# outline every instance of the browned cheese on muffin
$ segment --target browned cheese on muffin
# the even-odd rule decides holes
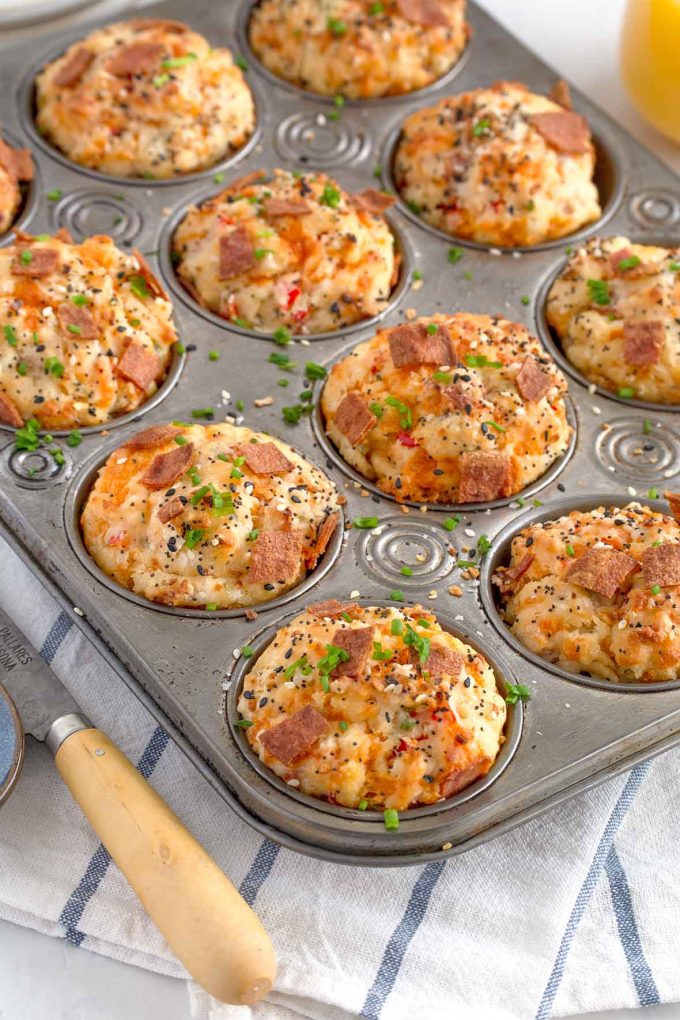
[[[364,607],[332,600],[312,606],[282,627],[245,676],[238,706],[247,739],[253,750],[273,772],[300,792],[351,808],[403,810],[453,796],[489,771],[503,742],[507,707],[497,688],[494,671],[482,654],[441,627],[434,615],[420,606],[393,608]]]
[[[346,462],[397,501],[453,503],[479,503],[510,497],[541,477],[569,445],[572,429],[568,422],[564,398],[567,388],[564,376],[526,327],[500,318],[462,313],[425,317],[379,331],[332,367],[320,400],[328,434]]]

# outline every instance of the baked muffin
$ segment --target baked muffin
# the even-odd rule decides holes
[[[96,30],[83,40],[73,44],[62,56],[45,67],[36,79],[37,125],[42,134],[74,163],[118,177],[170,178],[208,168],[240,148],[253,133],[255,117],[252,95],[228,49],[211,47],[206,39],[180,22],[157,19],[133,19]]]
[[[12,147],[0,136],[0,235],[6,233],[12,225],[17,215],[23,199],[22,186],[33,180],[34,170],[32,156],[29,149],[16,149]]]
[[[401,810],[437,802],[462,790],[490,770],[502,743],[507,706],[497,689],[494,673],[486,659],[463,641],[442,630],[434,615],[421,607],[367,608],[332,601],[311,606],[280,630],[246,675],[238,705],[251,748],[275,774],[302,792],[346,807]]]
[[[405,120],[394,161],[394,178],[402,197],[423,220],[446,233],[477,242],[508,247],[534,245],[572,233],[601,216],[598,193],[593,180],[595,153],[587,122],[582,116],[546,97],[532,93],[521,83],[498,82],[494,86],[444,98],[432,107],[416,111]]]
[[[107,236],[94,236],[76,245],[64,230],[53,236],[31,237],[20,232],[16,242],[0,249],[0,416],[0,422],[18,427],[33,418],[45,429],[65,429],[99,425],[139,408],[156,390],[168,371],[176,338],[170,302],[140,253],[124,254]]]
[[[510,565],[499,568],[493,580],[499,587],[502,613],[513,634],[534,653],[568,671],[621,682],[674,680],[680,678],[680,525],[670,517],[633,502],[623,509],[601,507],[526,527],[512,540]]]
[[[87,499],[81,520],[84,543],[94,560],[112,580],[147,599],[167,605],[209,609],[227,609],[265,603],[294,587],[315,567],[340,522],[336,491],[324,474],[285,443],[249,429],[226,424],[194,425],[155,425],[134,436],[110,455]]]
[[[670,248],[636,244],[624,237],[594,239],[575,252],[551,288],[547,300],[546,317],[567,358],[591,382],[624,397],[671,404],[680,403],[680,247]]]
[[[174,258],[179,279],[196,300],[221,317],[259,331],[272,332],[283,328],[292,333],[311,334],[334,330],[384,312],[398,276],[399,260],[392,231],[381,213],[394,202],[389,196],[371,189],[354,196],[342,190],[332,178],[320,173],[297,174],[276,170],[271,180],[263,181],[264,174],[254,174],[235,182],[214,198],[190,209],[174,234]]]
[[[361,99],[408,93],[431,84],[447,72],[458,60],[466,45],[468,30],[465,20],[465,0],[384,0],[380,4],[367,0],[329,0],[321,4],[316,0],[264,0],[254,7],[250,22],[250,44],[262,63],[275,75],[302,88],[321,95],[342,95],[348,98]]]
[[[567,448],[571,434],[563,397],[567,388],[563,374],[524,326],[488,316],[461,313],[423,318],[381,330],[332,367],[321,396],[321,407],[329,437],[347,463],[397,501],[456,503],[476,503],[511,497],[542,475]]]

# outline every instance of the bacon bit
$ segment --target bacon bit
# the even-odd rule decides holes
[[[395,204],[396,200],[395,196],[384,193],[372,188],[368,188],[361,192],[350,196],[350,200],[353,205],[360,210],[376,216],[382,215],[385,211]]]
[[[669,505],[672,514],[676,521],[680,522],[680,493],[674,493],[666,490],[663,494]]]
[[[449,24],[446,14],[439,0],[396,0],[399,12],[405,20],[428,27],[443,27]]]
[[[75,84],[79,81],[94,59],[95,54],[84,47],[79,46],[66,61],[58,72],[57,70],[52,83],[58,87],[69,87]]]
[[[571,111],[563,110],[557,112],[542,112],[531,115],[529,120],[549,145],[558,151],[567,154],[580,154],[587,153],[590,148],[590,132],[588,124],[584,117]]]
[[[527,553],[517,564],[508,568],[499,568],[498,572],[493,576],[492,580],[501,590],[505,594],[513,591],[517,583],[530,567],[535,557],[531,554]]]
[[[312,705],[307,705],[281,722],[259,734],[259,740],[269,754],[285,765],[291,765],[296,761],[307,756],[320,737],[328,731],[328,724],[323,716]]]
[[[179,498],[180,497],[174,497],[158,509],[157,516],[161,523],[166,523],[173,519],[181,513],[183,509],[183,504]]]
[[[460,502],[486,502],[509,494],[511,481],[511,462],[507,454],[501,452],[471,451],[463,454],[461,461],[461,474],[458,497]]]
[[[573,106],[569,84],[563,79],[558,79],[554,84],[549,94],[550,99],[566,110],[572,110]]]
[[[4,140],[0,139],[0,164],[14,181],[29,181],[33,179],[34,173],[34,167],[31,153],[29,149],[14,149],[7,144]]]
[[[22,262],[21,253],[12,260],[10,270],[12,274],[18,276],[45,277],[56,271],[59,263],[59,253],[54,249],[31,249],[31,260],[27,262]]]
[[[342,616],[344,612],[349,614],[354,610],[359,608],[357,604],[352,602],[344,603],[334,599],[333,599],[307,606],[307,611],[316,616],[323,617],[336,618]]]
[[[108,63],[108,71],[119,78],[149,72],[156,68],[164,51],[164,47],[161,43],[143,42],[138,42],[120,49]]]
[[[293,465],[278,447],[273,443],[268,442],[264,443],[249,443],[237,447],[237,455],[245,458],[246,465],[257,474],[284,474],[292,470]]]
[[[256,262],[253,248],[247,230],[243,225],[235,230],[219,238],[219,279],[223,280],[240,275],[252,269]]]
[[[565,574],[566,579],[587,589],[611,599],[628,576],[639,569],[638,561],[627,554],[611,548],[593,548],[574,562],[570,564]]]
[[[165,300],[169,300],[169,296],[158,280],[144,256],[136,247],[133,251],[133,255],[136,259],[139,265],[139,273],[144,279],[150,292],[155,296],[164,298]]]
[[[182,430],[172,425],[168,424],[166,425],[154,425],[132,437],[123,443],[124,447],[131,450],[135,450],[150,449],[164,444],[169,440],[179,434]]]
[[[325,517],[318,529],[314,543],[307,557],[307,563],[308,569],[313,570],[324,553],[332,536],[335,531],[339,521],[339,512],[333,512]]]
[[[395,327],[389,332],[388,339],[391,357],[395,367],[424,364],[448,365],[456,363],[457,356],[454,344],[447,328],[437,323],[435,333],[430,333],[426,324],[422,323],[410,323]]]
[[[284,216],[300,217],[311,213],[311,207],[305,199],[301,198],[290,198],[272,196],[265,198],[263,204],[263,210],[265,215],[273,218]]]
[[[62,331],[70,340],[93,340],[99,337],[99,330],[92,314],[87,308],[74,306],[70,303],[64,303],[57,308],[57,318]],[[74,327],[73,331],[68,327]]]
[[[520,394],[525,401],[535,402],[541,399],[549,390],[552,384],[551,378],[541,367],[538,362],[533,356],[529,355],[524,361],[516,378],[516,384]]]
[[[359,679],[363,676],[373,639],[374,629],[372,625],[368,627],[340,629],[335,631],[332,638],[332,644],[348,653],[349,657],[347,661],[339,663],[331,672],[334,677],[345,676],[355,679]]]
[[[419,446],[419,443],[411,436],[405,432],[400,432],[397,437],[398,442],[402,445],[409,448],[415,448]]]
[[[333,424],[347,439],[353,447],[362,442],[377,423],[377,418],[371,411],[365,400],[358,394],[354,392],[349,392],[338,405],[333,418]]]
[[[636,367],[642,367],[658,363],[663,350],[665,339],[665,325],[659,320],[646,320],[636,321],[624,320],[624,358],[627,364]]]
[[[140,344],[133,342],[128,345],[116,368],[117,375],[131,382],[141,391],[146,392],[162,371],[162,365],[157,355]]]
[[[251,622],[257,619],[258,614],[255,610],[248,608],[250,609],[246,609],[245,614],[246,619]]]
[[[659,546],[652,547],[646,550],[642,557],[642,563],[644,582],[649,587],[659,586],[664,587],[680,585],[680,543],[666,543]]]
[[[0,422],[19,428],[23,426],[24,422],[22,417],[14,403],[8,395],[0,392]]]
[[[300,535],[287,532],[262,532],[254,543],[247,580],[249,584],[280,582],[289,581],[297,575],[301,560],[302,544]]]
[[[157,455],[151,463],[147,471],[141,478],[141,483],[151,489],[157,489],[166,488],[173,484],[190,466],[194,458],[194,447],[192,443],[186,443],[185,445],[179,446],[167,453]]]

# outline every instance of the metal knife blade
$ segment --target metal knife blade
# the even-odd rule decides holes
[[[21,718],[25,730],[39,740],[44,741],[53,723],[61,717],[80,714],[79,706],[47,664],[42,659],[13,621],[0,608],[0,681],[9,693]]]

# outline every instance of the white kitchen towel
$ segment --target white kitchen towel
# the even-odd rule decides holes
[[[193,987],[192,1014],[202,1020],[288,1020],[300,1016],[336,1020],[359,1016],[374,1020],[440,1020],[447,1017],[515,1020],[678,1000],[680,993],[677,947],[680,943],[680,751],[673,751],[575,799],[520,828],[460,857],[405,869],[362,869],[325,863],[281,849],[252,830],[228,808],[9,547],[0,540],[0,604],[15,619],[89,715],[123,749],[240,888],[271,934],[280,962],[275,988],[266,1002],[252,1009],[220,1006]],[[185,976],[63,786],[44,747],[29,738],[24,771],[14,793],[0,811],[0,916],[79,946],[170,975]]]

